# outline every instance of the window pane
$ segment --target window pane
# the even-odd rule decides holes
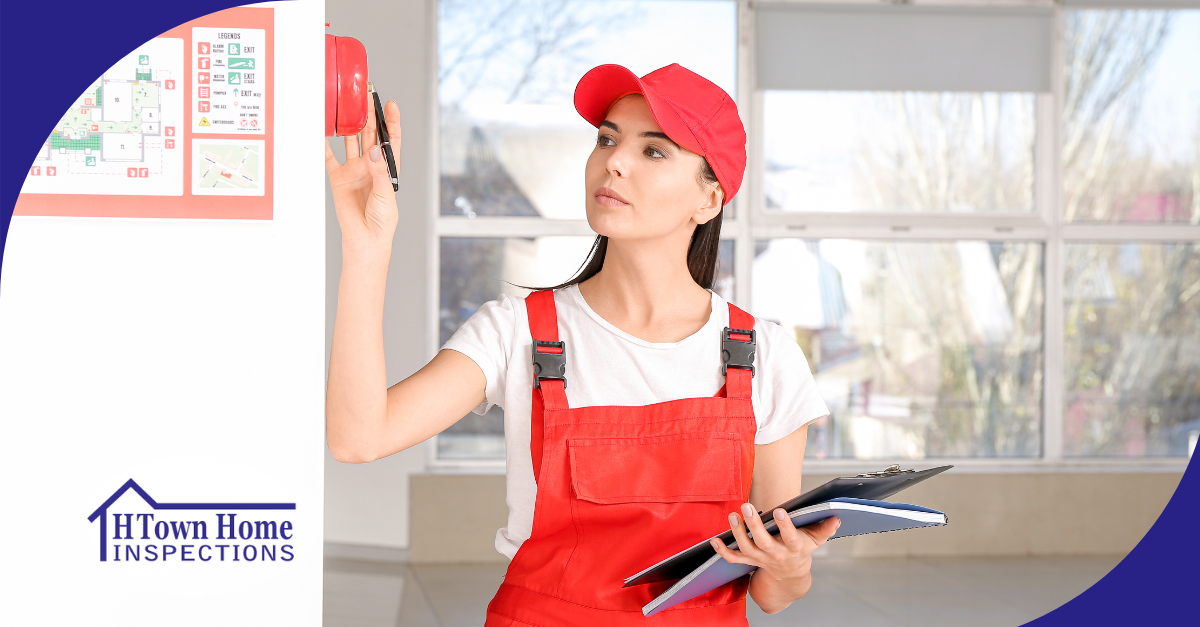
[[[764,98],[765,205],[768,210],[799,212],[1032,212],[1033,206],[1035,103],[1033,94],[1021,93],[767,91]]]
[[[1077,221],[1107,221],[1200,223],[1200,11],[1115,11],[1093,10],[1066,12],[1064,131],[1063,147],[1065,218]]]
[[[1064,312],[1065,370],[1064,453],[1071,456],[1187,456],[1190,444],[1200,433],[1200,245],[1193,243],[1126,243],[1114,244],[1074,243],[1066,245]]]
[[[519,0],[501,3],[470,0],[441,0],[439,7],[439,96],[441,120],[441,214],[459,216],[533,216],[584,219],[583,169],[596,140],[596,132],[573,108],[573,90],[585,71],[604,63],[618,63],[641,75],[676,62],[704,76],[735,96],[736,3],[723,1],[644,0],[611,2],[550,0]]]
[[[457,329],[485,303],[507,293],[522,297],[529,292],[512,284],[534,286],[553,286],[571,278],[586,259],[594,238],[549,236],[534,238],[441,238],[440,243],[439,345],[444,344]],[[484,416],[471,413],[442,433],[438,440],[438,457],[445,459],[504,459],[503,410],[494,405]],[[718,270],[713,291],[731,300],[734,292],[734,240],[722,240],[719,249]]]
[[[831,415],[809,428],[808,457],[866,459],[958,457],[1029,457],[1039,455],[1042,398],[1043,250],[1041,243],[969,241],[948,242],[880,242],[876,241],[775,239],[757,242],[752,275],[754,315],[775,320],[791,332],[804,350]]]

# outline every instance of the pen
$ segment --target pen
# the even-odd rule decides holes
[[[368,89],[372,95],[376,118],[378,136],[380,145],[386,159],[393,190],[397,192],[399,188],[397,168],[393,152],[390,145],[390,138],[387,131],[383,108],[378,94],[374,89],[372,84],[368,81]]]

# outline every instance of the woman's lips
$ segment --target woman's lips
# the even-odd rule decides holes
[[[594,196],[598,204],[611,207],[621,207],[626,206],[630,204],[613,189],[605,187],[597,189]]]

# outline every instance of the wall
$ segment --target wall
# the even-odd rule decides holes
[[[1162,512],[1183,475],[1179,472],[1071,472],[977,474],[951,471],[906,490],[892,499],[934,508],[947,513],[949,526],[838,539],[820,551],[829,556],[877,557],[925,556],[1028,556],[1128,554]],[[412,476],[412,549],[409,557],[413,562],[454,563],[507,561],[493,546],[495,531],[505,523],[504,478],[500,475],[422,475]],[[833,475],[805,475],[802,488],[806,491],[831,479]],[[443,516],[464,501],[472,502],[472,517]]]
[[[15,216],[7,243],[0,296],[0,416],[4,422],[5,453],[0,459],[5,494],[0,536],[12,540],[5,548],[0,624],[243,625],[319,625],[321,613],[323,383],[322,330],[324,224],[322,217],[319,143],[322,102],[310,94],[322,63],[322,2],[304,0],[203,18],[207,25],[237,37],[199,33],[187,24],[165,35],[181,53],[175,65],[154,52],[146,55],[153,82],[187,102],[199,82],[198,66],[205,43],[238,38],[257,66],[255,87],[273,95],[258,109],[273,138],[262,144],[262,158],[228,167],[271,187],[270,219],[222,219],[229,199],[146,194],[127,201],[142,182],[118,173],[106,190],[72,197],[80,211],[126,203],[145,210],[141,217]],[[215,138],[192,131],[191,105],[159,108],[163,124],[176,130],[171,150],[190,150]],[[181,193],[200,173],[169,157],[155,160],[145,145],[150,179],[178,171]],[[218,525],[235,517],[239,525],[263,520],[261,540],[236,544]],[[249,50],[259,30],[273,33],[273,53]],[[119,516],[132,523],[120,537]],[[37,202],[24,193],[18,203]]]
[[[400,217],[388,276],[384,337],[389,386],[407,377],[427,363],[426,287],[425,265],[429,255],[427,234],[431,168],[436,166],[428,161],[430,129],[426,126],[432,115],[426,70],[429,65],[429,3],[424,0],[358,0],[326,3],[327,33],[358,38],[368,49],[370,78],[384,100],[397,100],[403,125],[398,202]],[[424,469],[428,453],[425,444],[369,464],[354,465],[338,463],[326,449],[325,458],[325,541],[329,543],[397,548],[408,547],[408,474]],[[326,356],[331,344],[341,264],[340,230],[333,211],[332,196],[326,184]],[[344,158],[340,139],[334,142],[335,153]]]

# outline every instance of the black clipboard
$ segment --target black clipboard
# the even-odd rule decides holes
[[[780,505],[764,510],[760,517],[764,524],[773,518],[773,510],[781,508],[789,512],[840,497],[876,500],[881,500],[951,468],[947,465],[919,471],[911,470],[901,470],[897,464],[881,472],[867,473],[849,477],[838,477]],[[706,562],[716,552],[706,539],[699,543],[627,579],[623,587],[681,579]],[[724,544],[729,545],[733,540],[732,529],[717,536]]]

